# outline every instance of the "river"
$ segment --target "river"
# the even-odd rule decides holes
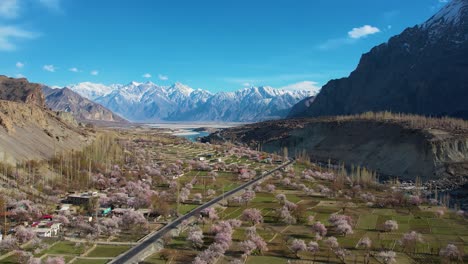
[[[197,138],[206,136],[210,134],[210,130],[222,129],[242,125],[247,123],[229,122],[224,123],[214,122],[196,122],[192,123],[182,122],[172,122],[170,123],[159,123],[145,124],[151,127],[167,129],[167,133],[177,136],[186,138],[191,141],[196,141]]]

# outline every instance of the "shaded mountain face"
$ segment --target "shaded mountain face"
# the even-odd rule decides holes
[[[0,75],[0,100],[4,100],[17,102],[30,104],[34,104],[40,107],[45,107],[45,98],[42,92],[40,84],[30,83],[24,78],[18,78],[20,79],[5,77],[7,76]]]
[[[313,102],[306,108],[303,101],[290,112],[289,117],[306,117],[354,114],[369,111],[388,111],[436,116],[450,116],[468,118],[468,0],[453,0],[440,11],[423,24],[407,29],[399,35],[391,38],[388,42],[375,47],[368,53],[363,55],[355,71],[351,73],[349,77],[331,81],[324,86]]]
[[[83,97],[68,88],[58,89],[53,89],[44,85],[42,89],[46,99],[46,105],[53,110],[67,112],[71,113],[76,120],[81,121],[96,121],[119,122],[127,122],[126,120],[110,111],[106,108]]]
[[[171,86],[160,86],[150,82],[144,83],[133,82],[126,85],[114,85],[102,87],[103,85],[86,83],[70,86],[72,90],[108,108],[126,118],[133,121],[142,121],[147,122],[164,120],[165,121],[208,121],[241,122],[251,122],[269,119],[277,119],[285,117],[292,106],[301,100],[312,95],[313,91],[288,91],[280,90],[269,87],[255,87],[247,88],[234,92],[221,92],[216,94],[200,89],[193,89],[180,83],[176,83]]]

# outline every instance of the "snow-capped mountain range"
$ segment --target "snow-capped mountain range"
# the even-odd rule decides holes
[[[82,96],[100,104],[127,119],[132,121],[143,122],[166,121],[212,121],[235,122],[252,122],[270,119],[277,119],[285,117],[292,106],[306,97],[314,96],[318,91],[295,91],[276,89],[268,86],[246,88],[233,92],[221,92],[214,94],[202,89],[195,89],[180,83],[176,83],[170,86],[162,86],[149,82],[142,83],[132,82],[126,85],[116,84],[107,86],[105,85],[85,82],[68,86],[68,87]]]

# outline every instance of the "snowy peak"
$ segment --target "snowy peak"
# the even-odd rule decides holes
[[[195,90],[190,87],[181,83],[177,82],[176,83],[171,86],[170,86],[168,90],[171,92],[178,92],[186,96],[188,96]]]
[[[245,88],[237,92],[239,94],[246,95],[251,94],[249,95],[255,94],[259,95],[263,97],[275,97],[287,95],[292,96],[299,96],[303,97],[312,96],[315,94],[313,91],[301,90],[291,90],[277,89],[269,86],[265,86],[255,87],[253,86],[249,88]]]
[[[177,82],[170,86],[160,86],[151,82],[142,83],[136,82],[131,82],[125,85],[116,85],[109,87],[99,84],[85,83],[69,86],[72,90],[85,97],[99,103],[126,118],[135,121],[158,121],[163,120],[176,121],[254,121],[284,117],[289,109],[297,102],[312,95],[312,91],[288,90],[277,89],[267,86],[245,88],[232,92],[221,92],[214,94],[202,89],[194,89],[181,83]]]
[[[82,96],[90,100],[94,100],[99,97],[107,95],[111,93],[115,90],[122,86],[120,85],[112,85],[108,86],[101,84],[87,82],[77,84],[73,85],[69,85],[68,88],[69,88],[77,93]]]
[[[421,26],[425,29],[430,29],[435,27],[444,26],[455,26],[459,25],[466,20],[465,18],[468,12],[468,0],[453,0],[448,3],[437,13]]]

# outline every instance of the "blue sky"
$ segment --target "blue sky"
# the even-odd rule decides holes
[[[298,83],[295,87],[323,86],[330,79],[347,76],[356,66],[361,55],[374,46],[387,41],[389,37],[400,33],[403,29],[423,22],[445,4],[446,0],[284,0],[115,0],[0,0],[0,74],[16,77],[25,75],[30,81],[60,86],[87,81],[107,84],[149,80],[159,84],[167,85],[178,81],[195,88],[203,88],[214,92],[223,90],[230,91],[249,85],[267,85],[279,88]]]

